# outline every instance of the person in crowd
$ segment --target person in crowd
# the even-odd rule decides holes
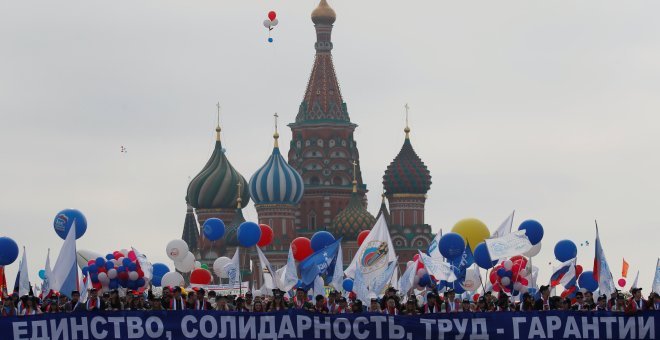
[[[594,310],[596,303],[594,300],[593,293],[589,291],[586,291],[584,294],[584,302],[586,306],[586,307],[589,311]]]
[[[486,298],[485,296],[480,296],[478,299],[477,304],[475,308],[475,312],[486,312],[490,311],[488,309]]]
[[[245,307],[248,311],[252,311],[253,305],[253,294],[249,291],[245,293]]]
[[[37,298],[33,296],[25,296],[24,303],[24,307],[19,315],[23,316],[43,314],[38,305],[38,298]]]
[[[231,309],[229,305],[228,304],[228,300],[227,296],[221,294],[216,297],[216,310],[221,311],[231,311]]]
[[[538,300],[536,300],[534,305],[534,309],[538,311],[547,311],[551,310],[550,297],[550,286],[548,285],[543,285],[539,288],[539,292],[541,296]]]
[[[215,310],[216,306],[216,298],[217,294],[215,291],[211,290],[206,294],[207,298],[207,302],[209,305],[209,310]]]
[[[651,292],[648,299],[648,310],[653,310],[657,311],[660,310],[660,295],[656,292]]]
[[[417,315],[419,315],[417,306],[415,301],[413,300],[409,300],[405,303],[405,307],[402,313],[404,315],[412,316]],[[439,307],[436,312],[435,313],[439,312]]]
[[[11,317],[16,316],[18,315],[18,311],[14,304],[14,300],[10,298],[8,296],[4,298],[3,299],[3,304],[1,314],[2,317]]]
[[[647,301],[642,298],[642,288],[631,288],[632,297],[628,300],[627,308],[626,312],[632,313],[640,311],[644,311],[647,310]]]
[[[161,311],[165,310],[162,305],[162,300],[152,297],[150,303],[150,310],[155,311]]]
[[[91,288],[89,292],[89,296],[86,305],[85,309],[88,311],[94,311],[105,310],[106,308],[105,304],[102,299],[98,296],[98,292],[96,288]]]
[[[428,302],[423,305],[423,313],[426,314],[440,313],[441,310],[439,301],[438,301],[437,297],[434,292],[429,292],[427,295],[427,301]],[[417,303],[413,300],[413,304]],[[406,306],[407,308],[407,303]]]
[[[568,311],[571,310],[572,304],[571,299],[569,298],[565,298],[561,300],[561,305],[559,309],[560,310],[564,311]]]
[[[119,296],[119,294],[117,290],[112,290],[110,293],[110,297],[108,301],[107,310],[114,311],[120,311],[124,309],[124,305],[121,300]],[[130,299],[129,297],[127,300]]]
[[[346,298],[344,297],[339,297],[338,300],[338,305],[336,309],[335,310],[334,314],[343,314],[350,313],[350,308],[348,307],[348,303]]]
[[[363,311],[363,306],[361,300],[355,300],[355,301],[351,306],[351,313],[362,313]]]
[[[181,287],[176,286],[178,287],[174,287],[173,292],[172,298],[171,298],[168,310],[185,310],[186,308],[186,304],[184,298],[183,299],[182,294]]]
[[[136,297],[131,300],[128,310],[135,311],[139,311],[144,310],[143,306],[140,303],[140,299]]]
[[[80,301],[80,295],[79,291],[75,290],[71,292],[71,300],[64,304],[64,311],[69,312],[77,312],[84,311],[85,309],[85,304],[81,302]]]
[[[196,293],[193,291],[192,291],[188,293],[186,300],[186,309],[193,310],[198,306],[198,302]]]
[[[375,297],[372,297],[370,301],[370,305],[368,309],[369,312],[376,313],[380,313],[384,310],[381,310],[381,306],[379,302],[379,299]],[[388,306],[384,307],[387,308],[387,307]]]
[[[307,303],[307,294],[306,290],[300,287],[296,289],[296,294],[294,298],[293,299],[293,306],[291,306],[295,309],[309,309],[309,307]]]
[[[618,293],[613,304],[610,308],[610,311],[619,313],[620,312],[625,312],[627,308],[627,301],[622,293]]]
[[[328,295],[328,297],[326,305],[330,314],[335,314],[337,306],[338,306],[337,302],[337,298],[339,294],[336,290],[332,290]]]
[[[253,306],[253,307],[252,313],[261,313],[265,312],[264,306],[262,301],[260,300],[255,300]]]
[[[170,287],[163,287],[162,292],[161,301],[161,305],[165,308],[169,308],[171,302],[172,296],[172,291]]]
[[[330,313],[329,312],[328,308],[326,304],[325,298],[323,295],[319,294],[320,295],[316,295],[315,300],[314,311],[317,313],[326,314]]]
[[[464,312],[472,312],[472,307],[469,299],[466,298],[462,300],[461,307],[461,311]]]
[[[274,294],[273,299],[271,302],[269,302],[267,310],[270,312],[271,311],[280,311],[287,310],[288,308],[285,303],[283,297],[284,292],[283,292],[279,290],[274,290]]]
[[[535,309],[535,302],[532,296],[532,295],[527,292],[521,296],[521,301],[522,301],[519,306],[519,310],[523,312],[527,312],[534,311]]]
[[[235,311],[238,312],[249,312],[249,311],[245,306],[245,299],[242,297],[237,297],[235,300]]]
[[[505,293],[501,291],[500,291],[497,302],[495,311],[502,312],[511,311],[511,305],[509,300],[509,296]]]
[[[595,307],[594,310],[599,312],[603,312],[608,311],[607,301],[607,297],[604,293],[603,295],[601,295],[597,298],[597,302]]]
[[[386,307],[384,311],[383,309],[383,313],[392,316],[399,315],[399,310],[397,307],[396,303],[397,303],[396,299],[392,296],[391,296],[387,298],[386,303]]]
[[[197,292],[197,299],[198,301],[195,307],[196,310],[210,310],[212,309],[211,304],[210,304],[206,295],[206,291],[202,288],[200,288]]]
[[[387,299],[391,297],[395,297],[396,301],[397,308],[401,307],[400,306],[400,303],[399,298],[396,293],[397,293],[397,289],[393,287],[389,287],[386,291],[383,297],[380,302],[381,306],[380,310],[385,310],[386,308]]]
[[[455,291],[451,288],[444,293],[445,298],[444,307],[444,312],[447,313],[452,313],[459,312],[460,310],[460,302],[456,299],[455,298]]]
[[[584,295],[582,292],[578,291],[575,295],[576,303],[571,306],[571,309],[575,311],[587,311],[589,310],[584,300]]]

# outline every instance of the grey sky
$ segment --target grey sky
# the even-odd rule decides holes
[[[545,227],[543,251],[533,262],[542,268],[541,282],[548,277],[556,241],[569,238],[579,245],[578,262],[590,271],[595,248],[578,244],[594,238],[593,220],[598,218],[604,247],[616,281],[620,276],[622,256],[631,263],[631,276],[640,269],[640,285],[649,290],[658,253],[660,146],[660,95],[660,22],[658,1],[360,1],[330,0],[338,15],[333,33],[335,66],[352,121],[359,124],[356,135],[372,213],[379,205],[383,171],[403,144],[403,104],[411,104],[412,144],[432,172],[433,182],[427,203],[426,222],[445,231],[463,217],[479,217],[493,230],[515,208],[517,225],[526,218],[537,218]],[[133,245],[154,259],[172,265],[165,255],[165,242],[181,236],[188,179],[201,170],[212,151],[216,101],[222,102],[223,139],[230,161],[247,179],[266,160],[272,146],[272,113],[279,112],[282,126],[294,120],[312,66],[315,36],[310,14],[317,0],[263,1],[0,1],[0,232],[27,246],[32,281],[44,264],[47,247],[53,248],[53,262],[62,243],[51,228],[55,212],[70,206],[84,211],[90,224],[78,247],[104,253]],[[277,10],[280,23],[272,33],[276,43],[268,45],[263,20],[269,10]],[[282,144],[287,150],[291,131],[282,129]],[[7,279],[13,284],[17,263],[9,267]],[[247,218],[257,219],[252,205],[245,212]],[[121,144],[128,148],[128,154],[119,153]]]

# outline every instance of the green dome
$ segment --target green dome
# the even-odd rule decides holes
[[[333,221],[330,232],[337,238],[342,237],[346,240],[356,240],[359,233],[364,230],[370,230],[374,225],[376,221],[373,215],[366,210],[361,199],[355,191],[353,193],[347,207],[338,214]]]
[[[419,156],[415,152],[407,136],[399,153],[387,168],[383,177],[383,184],[385,191],[388,196],[394,194],[426,194],[430,188],[431,182],[431,177],[430,172]]]
[[[190,183],[188,187],[186,201],[192,206],[197,209],[235,209],[237,205],[238,190],[240,182],[242,202],[244,206],[248,204],[250,197],[247,182],[243,176],[235,170],[228,160],[223,150],[221,142],[218,137],[212,156],[204,167],[200,172]]]

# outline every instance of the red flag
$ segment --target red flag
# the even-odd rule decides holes
[[[623,260],[622,271],[622,277],[625,278],[627,277],[627,275],[629,268],[629,263],[625,261],[625,257]]]
[[[4,295],[8,294],[4,267],[2,266],[0,266],[0,292]]]

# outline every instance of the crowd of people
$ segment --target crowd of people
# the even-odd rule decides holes
[[[643,298],[641,288],[631,289],[632,296],[626,297],[620,292],[616,292],[609,297],[603,295],[595,297],[589,292],[577,292],[573,299],[551,296],[550,286],[541,286],[539,290],[540,295],[537,300],[527,292],[514,302],[508,294],[488,292],[474,300],[457,298],[452,288],[445,291],[429,291],[422,295],[401,296],[395,288],[389,288],[382,298],[372,298],[366,303],[356,298],[354,292],[343,296],[338,291],[332,291],[326,295],[317,295],[311,299],[305,289],[297,288],[291,299],[281,290],[273,290],[272,296],[254,296],[250,291],[241,296],[221,295],[200,288],[185,290],[180,287],[164,288],[158,298],[151,290],[143,291],[127,291],[120,295],[118,289],[100,294],[95,288],[89,291],[86,301],[81,301],[79,291],[73,291],[70,299],[65,295],[52,292],[42,298],[31,295],[19,297],[17,293],[2,296],[2,317],[35,315],[46,313],[113,311],[211,310],[258,313],[297,309],[326,314],[362,313],[367,312],[391,315],[417,315],[437,313],[517,311],[522,312],[555,310],[568,311],[585,311],[633,313],[639,311],[660,310],[660,297],[657,292],[652,292],[647,299]]]

